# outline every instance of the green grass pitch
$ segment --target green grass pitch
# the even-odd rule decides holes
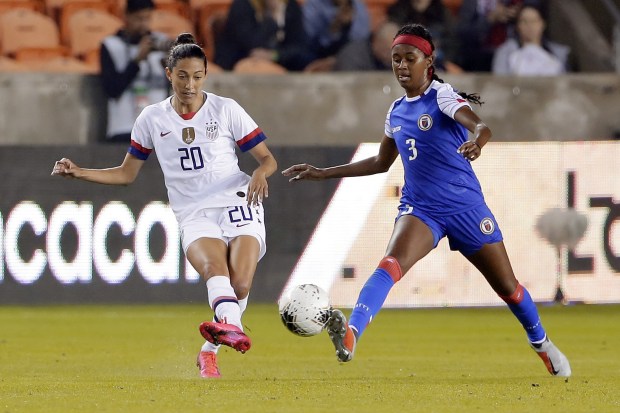
[[[551,337],[570,359],[574,375],[567,380],[550,376],[535,353],[527,347],[524,332],[506,308],[383,310],[366,332],[351,363],[339,364],[326,334],[308,338],[295,337],[280,323],[276,306],[251,304],[243,319],[254,347],[245,355],[223,348],[219,357],[222,380],[200,379],[194,362],[202,341],[197,326],[211,315],[207,306],[100,306],[0,307],[0,413],[137,412],[332,412],[620,412],[620,306],[539,306],[543,322]]]

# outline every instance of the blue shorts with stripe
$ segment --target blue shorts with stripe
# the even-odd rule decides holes
[[[480,250],[484,244],[489,244],[502,241],[503,237],[495,218],[486,204],[482,204],[470,210],[456,214],[439,216],[426,213],[404,203],[399,206],[399,212],[396,220],[405,215],[411,215],[417,217],[429,227],[433,234],[435,248],[444,236],[448,238],[450,249],[460,251],[463,255],[468,256],[473,254]]]

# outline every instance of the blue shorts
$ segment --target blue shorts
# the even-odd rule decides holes
[[[418,210],[406,204],[399,205],[399,213],[396,220],[404,215],[411,215],[417,217],[431,229],[434,239],[434,248],[444,236],[448,237],[450,249],[460,251],[463,255],[468,256],[473,254],[480,250],[484,244],[490,244],[502,241],[503,237],[495,218],[485,203],[471,210],[457,214],[442,216],[434,216]]]

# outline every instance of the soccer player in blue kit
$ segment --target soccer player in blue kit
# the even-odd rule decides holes
[[[434,65],[434,47],[430,33],[422,25],[408,24],[400,29],[392,44],[392,70],[406,94],[393,103],[387,114],[384,136],[377,155],[354,163],[325,168],[319,168],[306,164],[295,165],[281,172],[292,181],[326,179],[368,175],[387,172],[399,154],[404,166],[405,178],[399,210],[385,256],[363,287],[348,322],[340,310],[334,308],[326,326],[340,362],[352,361],[356,345],[368,325],[381,308],[391,288],[419,260],[428,254],[444,236],[448,238],[451,249],[460,251],[483,275],[493,289],[505,302],[524,328],[531,346],[541,358],[552,375],[567,377],[572,374],[568,360],[548,338],[530,294],[517,280],[512,269],[498,224],[485,202],[480,184],[470,163],[481,155],[482,149],[491,137],[491,131],[471,109],[469,102],[480,104],[479,96],[456,92],[436,75]],[[468,130],[473,137],[468,141]]]

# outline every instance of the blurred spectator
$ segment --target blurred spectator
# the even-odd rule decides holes
[[[420,24],[426,27],[432,35],[435,48],[435,65],[438,70],[453,73],[459,73],[463,71],[455,63],[457,55],[458,46],[455,35],[455,28],[456,22],[450,11],[443,5],[441,0],[398,0],[387,9],[387,18],[395,22],[400,26],[410,23],[415,23]]]
[[[315,59],[305,70],[312,72],[332,70],[335,66],[337,53],[348,43],[352,41],[367,41],[370,37],[370,20],[367,8],[363,0],[306,0],[303,6],[304,26],[309,38],[309,45]]]
[[[289,70],[303,70],[311,59],[310,54],[307,50],[307,38],[304,30],[302,9],[297,0],[233,0],[222,33],[217,38],[215,63],[230,71],[239,60],[249,57],[262,59],[277,63]]]
[[[569,47],[550,41],[544,36],[546,23],[540,10],[533,6],[524,6],[518,13],[516,21],[516,35],[514,39],[509,39],[498,48],[493,59],[493,73],[501,75],[521,75],[525,76],[548,75],[558,75],[566,72],[568,57],[570,51]]]
[[[490,71],[494,53],[498,46],[507,40],[512,31],[515,18],[520,8],[524,4],[539,6],[542,0],[463,0],[459,11],[457,32],[460,43],[460,55],[457,61],[465,71]]]
[[[447,11],[442,4],[440,0],[395,0],[397,1],[387,8],[387,18],[402,26],[408,23],[418,23],[428,28],[440,24],[446,20],[445,15]]]
[[[152,12],[155,6],[152,0],[127,0],[125,14],[125,26],[117,33],[107,37],[102,41],[100,52],[101,74],[103,89],[108,99],[108,110],[106,142],[130,142],[130,135],[135,120],[145,106],[164,100],[168,94],[168,82],[162,66],[171,46],[171,40],[165,34],[151,31]]]
[[[375,31],[368,40],[363,40],[353,41],[344,46],[337,56],[334,70],[339,71],[359,71],[392,70],[392,57],[391,55],[392,43],[396,34],[400,28],[399,24],[389,21],[384,21]]]

